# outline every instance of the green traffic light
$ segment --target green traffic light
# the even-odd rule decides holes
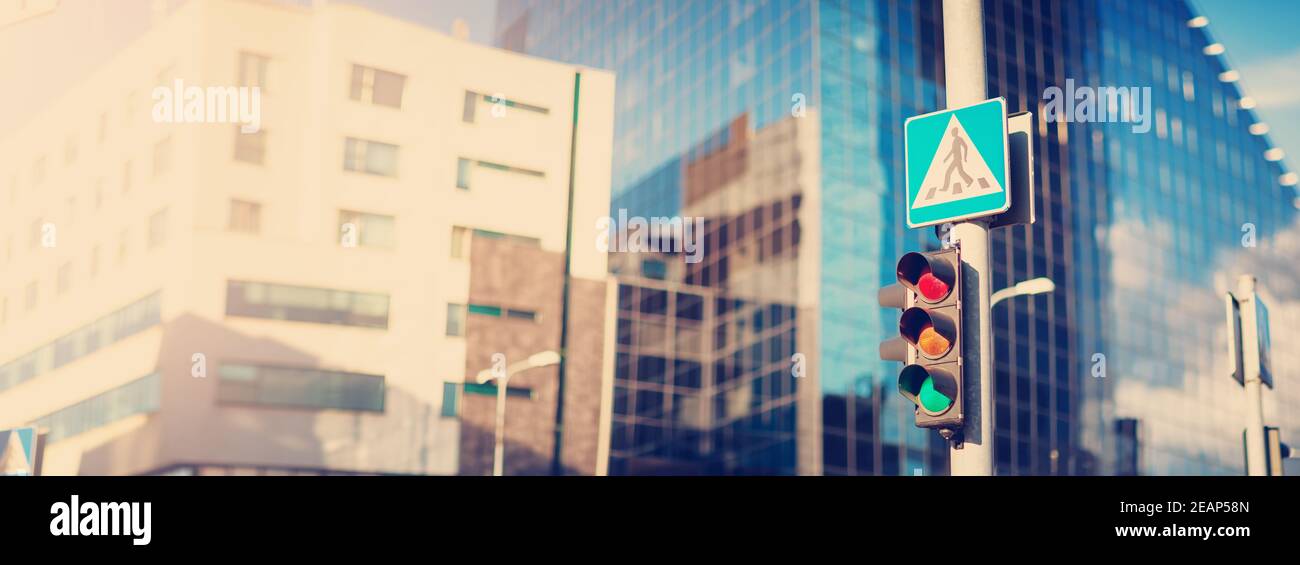
[[[941,413],[951,406],[953,400],[942,393],[935,388],[933,378],[928,376],[923,382],[919,390],[918,398],[925,409],[932,413]]]

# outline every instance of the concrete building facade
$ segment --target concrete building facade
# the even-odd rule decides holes
[[[469,43],[353,6],[330,4],[312,8],[239,0],[195,0],[155,19],[152,29],[2,142],[6,188],[0,197],[0,428],[35,423],[47,430],[46,474],[360,473],[475,474],[490,472],[494,395],[469,381],[499,353],[512,361],[569,343],[562,386],[558,367],[539,368],[512,379],[507,426],[508,472],[595,472],[605,312],[606,255],[589,244],[587,226],[567,219],[605,214],[609,207],[614,76]],[[595,404],[557,415],[560,392]]]

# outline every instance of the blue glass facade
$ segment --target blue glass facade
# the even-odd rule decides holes
[[[1082,290],[1078,311],[1100,313],[1082,320],[1083,362],[1098,351],[1106,355],[1108,377],[1087,392],[1094,430],[1082,439],[1110,457],[1123,453],[1124,434],[1111,433],[1127,419],[1138,418],[1139,472],[1165,474],[1240,474],[1243,468],[1242,435],[1245,400],[1239,386],[1229,378],[1222,292],[1236,289],[1237,275],[1253,273],[1270,308],[1295,308],[1299,254],[1292,243],[1299,228],[1294,188],[1281,184],[1282,163],[1267,160],[1268,139],[1249,132],[1256,119],[1238,86],[1221,78],[1226,69],[1221,58],[1205,53],[1213,41],[1211,28],[1188,27],[1194,14],[1184,2],[1133,3],[1107,0],[1088,6],[1095,14],[1095,30],[1088,31],[1083,58],[1091,84],[1151,86],[1151,130],[1137,135],[1128,124],[1076,124],[1070,128],[1066,170],[1077,187],[1071,206],[1082,229],[1074,231],[1075,275]],[[1273,319],[1274,353],[1285,375],[1265,397],[1265,420],[1291,438],[1300,431],[1295,408],[1300,405],[1295,354],[1279,343],[1300,343],[1293,323]]]
[[[876,344],[897,334],[897,311],[879,309],[875,299],[879,286],[895,282],[894,261],[908,251],[938,248],[931,230],[907,230],[904,219],[904,158],[902,129],[905,118],[941,108],[942,55],[936,38],[942,38],[937,2],[818,2],[813,5],[818,19],[817,60],[822,131],[821,169],[823,206],[821,215],[822,255],[820,376],[823,395],[823,474],[932,474],[946,472],[947,447],[935,433],[914,427],[911,404],[896,392],[897,363],[879,361]]]
[[[708,220],[708,259],[698,266],[652,270],[611,257],[623,281],[612,472],[942,474],[948,451],[935,433],[913,428],[910,405],[894,391],[898,365],[877,360],[877,343],[894,332],[895,314],[875,305],[876,289],[893,279],[893,260],[906,251],[938,247],[931,230],[907,230],[904,224],[902,126],[907,117],[944,107],[941,12],[939,0],[850,2],[831,0],[707,1],[501,0],[498,13],[498,44],[535,55],[614,70],[618,76],[612,207],[641,215],[704,215]],[[1281,183],[1282,165],[1265,159],[1268,140],[1247,131],[1254,118],[1235,83],[1220,80],[1223,62],[1202,50],[1214,39],[1187,23],[1194,15],[1184,2],[985,0],[988,96],[1004,96],[1010,111],[1033,111],[1037,122],[1038,223],[993,232],[994,289],[1043,275],[1057,282],[1056,293],[1007,301],[995,308],[995,459],[999,474],[1188,474],[1241,472],[1242,393],[1226,375],[1222,295],[1244,271],[1257,275],[1274,314],[1273,346],[1296,339],[1278,311],[1295,311],[1297,217],[1294,189]],[[1067,83],[1089,87],[1150,87],[1149,131],[1137,132],[1132,123],[1061,123],[1045,119],[1044,92]],[[1294,353],[1276,351],[1277,388],[1266,400],[1266,416],[1287,435],[1300,433],[1300,421],[1284,408],[1298,405]],[[791,376],[791,353],[806,353],[812,380]],[[786,158],[793,178],[762,168],[762,162]],[[670,305],[698,300],[706,306],[684,318]],[[681,382],[661,368],[686,365]],[[654,340],[676,343],[662,353]]]

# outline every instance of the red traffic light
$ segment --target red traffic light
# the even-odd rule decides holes
[[[936,259],[926,254],[917,252],[912,252],[904,255],[897,264],[897,280],[918,294],[920,299],[928,303],[939,303],[948,297],[956,282],[956,274],[948,262]]]
[[[929,301],[936,301],[940,300],[946,296],[950,288],[948,284],[937,277],[933,273],[927,272],[922,275],[919,280],[917,286],[919,293]]]

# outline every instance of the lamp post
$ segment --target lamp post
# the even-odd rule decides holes
[[[523,361],[510,365],[506,370],[504,375],[494,375],[490,370],[484,369],[477,374],[476,381],[480,384],[485,384],[493,379],[497,379],[496,388],[495,443],[494,449],[493,476],[503,476],[504,460],[504,433],[507,385],[511,376],[529,369],[557,365],[561,359],[561,355],[555,351],[543,351],[532,355]]]
[[[997,291],[992,294],[990,302],[990,307],[1006,299],[1018,296],[1025,296],[1051,292],[1055,290],[1055,283],[1050,279],[1045,277],[1041,277],[1018,283],[1011,287],[1005,288]]]

